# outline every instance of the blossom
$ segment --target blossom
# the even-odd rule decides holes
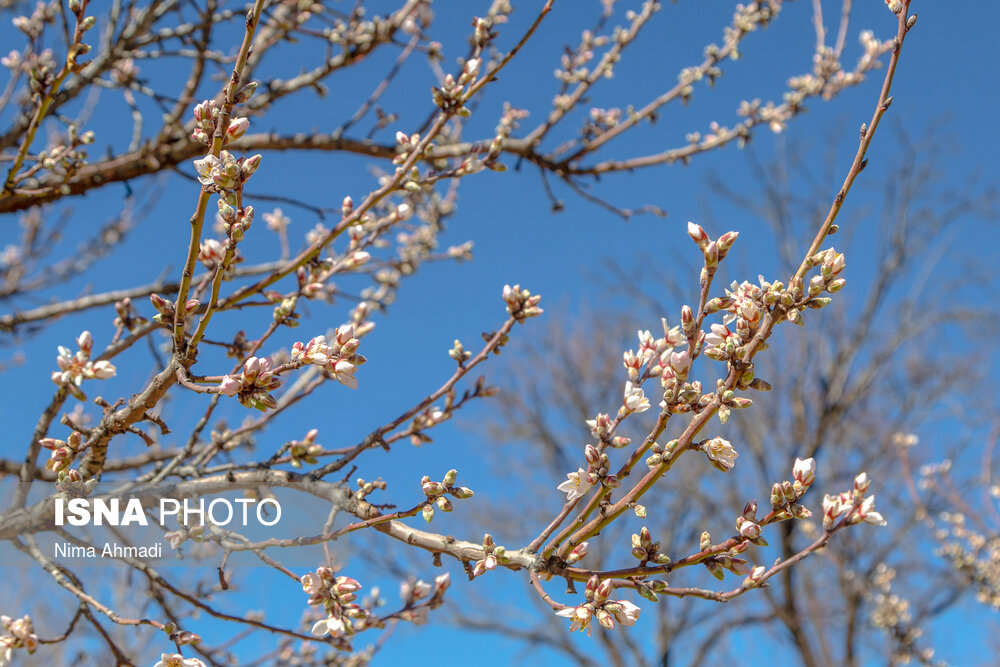
[[[38,648],[38,639],[34,632],[34,628],[30,616],[26,615],[22,618],[14,619],[5,615],[0,617],[0,625],[10,634],[0,636],[0,666],[8,664],[12,659],[14,648],[24,648],[29,654],[33,654]]]
[[[167,654],[165,653],[161,655],[161,660],[154,664],[153,667],[205,667],[205,663],[199,659],[195,658],[185,658],[180,654]]]
[[[802,459],[796,458],[793,468],[793,479],[801,484],[802,486],[807,487],[811,485],[815,479],[816,463],[814,458]]]
[[[400,596],[405,605],[411,605],[422,599],[430,594],[432,590],[431,584],[425,582],[421,580],[411,580],[400,583]]]
[[[851,507],[844,502],[843,494],[837,495],[825,494],[822,505],[824,514],[824,529],[829,530],[833,525],[836,519]]]
[[[443,595],[446,590],[450,587],[450,573],[446,572],[434,578],[434,596],[439,597]]]
[[[570,607],[557,611],[556,615],[572,619],[570,632],[586,630],[588,636],[591,635],[592,629],[590,626],[590,622],[593,616],[593,612],[588,604],[575,607]]]
[[[711,325],[711,333],[708,333],[705,337],[705,343],[714,346],[724,347],[728,339],[736,335],[725,325],[716,323]]]
[[[601,438],[608,433],[611,425],[611,419],[607,414],[601,413],[596,416],[596,418],[585,422],[594,437]]]
[[[356,353],[361,341],[356,337],[353,325],[348,324],[337,328],[334,341],[328,343],[324,335],[316,336],[306,343],[297,342],[292,346],[291,357],[293,361],[321,366],[339,382],[352,389],[357,388],[358,384],[354,374],[358,366],[367,361],[363,356]]]
[[[238,376],[225,375],[217,388],[218,392],[228,396],[236,396],[240,403],[247,407],[252,407],[262,411],[277,407],[277,402],[269,392],[281,386],[282,381],[274,372],[271,360],[267,358],[250,357],[245,363],[242,373]]]
[[[605,604],[605,609],[612,613],[618,622],[628,626],[634,625],[640,614],[640,608],[633,603],[627,600],[619,600],[611,602]]]
[[[84,379],[107,379],[116,375],[116,367],[107,360],[91,361],[93,341],[90,331],[83,331],[77,338],[78,351],[74,353],[66,347],[58,346],[58,355],[56,360],[59,370],[52,373],[51,378],[54,383],[63,386],[67,386],[76,397],[82,400],[86,397],[78,388]]]
[[[266,226],[271,230],[278,233],[284,232],[286,230],[290,220],[289,216],[284,215],[281,208],[276,208],[270,213],[264,213],[262,218],[266,221]]]
[[[720,437],[710,439],[701,446],[714,466],[725,472],[734,467],[738,453],[732,446],[730,442]]]
[[[863,500],[862,504],[858,507],[853,520],[855,522],[863,521],[863,522],[878,526],[884,526],[888,523],[881,514],[874,511],[875,501],[875,496],[871,495]]]
[[[343,619],[330,616],[315,623],[311,629],[311,633],[316,636],[322,637],[328,634],[334,637],[340,637],[344,635],[347,627]]]
[[[198,259],[203,264],[210,270],[223,262],[226,252],[225,246],[221,242],[216,239],[206,239],[200,243]]]
[[[304,591],[305,592],[311,595],[317,595],[322,589],[323,583],[321,577],[320,577],[314,573],[308,573],[302,577],[300,581]]]
[[[624,397],[624,407],[631,412],[641,413],[649,409],[650,403],[643,390],[640,386],[635,386],[630,382],[626,382]]]
[[[625,600],[607,600],[601,601],[599,595],[595,595],[593,600],[577,606],[572,606],[556,611],[556,615],[571,619],[570,631],[585,631],[589,637],[592,632],[591,622],[595,617],[603,628],[614,629],[616,622],[630,627],[635,624],[640,614],[640,608],[632,602]],[[605,592],[610,592],[609,586],[605,586]]]
[[[587,472],[583,468],[579,468],[577,472],[567,473],[567,480],[560,484],[557,489],[567,494],[567,502],[571,502],[585,495],[593,485]]]

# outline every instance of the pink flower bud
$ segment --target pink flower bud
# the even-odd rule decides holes
[[[696,243],[703,251],[708,245],[710,240],[708,235],[700,225],[689,221],[687,227],[687,233]]]
[[[234,396],[241,391],[243,386],[241,381],[231,376],[225,375],[218,387],[220,393],[227,396]]]

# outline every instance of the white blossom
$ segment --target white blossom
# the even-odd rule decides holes
[[[571,502],[585,495],[593,485],[587,473],[582,467],[576,472],[566,474],[568,479],[559,485],[557,489],[567,494],[567,502]]]

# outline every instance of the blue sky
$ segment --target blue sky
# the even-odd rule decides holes
[[[458,213],[451,219],[441,245],[475,241],[473,262],[429,264],[405,282],[398,299],[361,348],[370,361],[359,373],[361,389],[329,391],[306,402],[298,419],[282,419],[261,439],[263,449],[301,436],[310,425],[320,428],[320,441],[329,446],[352,443],[438,386],[454,367],[446,353],[455,337],[470,347],[504,320],[501,286],[517,282],[544,296],[544,307],[600,307],[605,296],[591,277],[608,258],[633,263],[640,254],[668,257],[689,250],[685,222],[703,219],[708,209],[727,226],[708,230],[714,237],[731,228],[742,234],[729,265],[753,267],[753,275],[773,266],[773,253],[761,222],[713,197],[705,182],[712,172],[738,190],[753,186],[745,158],[734,146],[696,159],[690,167],[661,167],[604,178],[595,191],[621,207],[656,205],[669,212],[666,218],[642,216],[626,222],[554,184],[565,210],[553,215],[535,169],[481,174],[462,182]],[[995,27],[1000,24],[1000,4],[993,0],[953,3],[913,0],[920,21],[908,40],[894,85],[894,103],[869,155],[871,171],[886,168],[894,151],[893,123],[917,135],[933,126],[954,140],[954,152],[942,156],[951,186],[959,189],[979,175],[995,183],[998,151]],[[690,107],[670,107],[654,127],[611,147],[610,156],[681,145],[688,131],[706,131],[709,120],[732,123],[738,102],[749,97],[780,99],[787,77],[809,71],[814,40],[809,1],[789,3],[773,26],[743,42],[743,60],[724,64],[725,74],[714,89],[699,88]],[[699,62],[704,45],[717,41],[732,12],[732,2],[689,1],[666,5],[647,32],[629,51],[615,78],[598,88],[592,104],[605,107],[644,100],[673,84],[679,68]],[[175,177],[110,262],[52,293],[60,297],[155,281],[168,266],[172,277],[180,273],[197,187]],[[488,136],[504,99],[533,112],[523,126],[529,129],[543,117],[557,84],[551,75],[563,45],[574,40],[599,9],[596,0],[557,0],[553,13],[496,86],[489,89],[467,136]],[[405,505],[420,475],[441,476],[450,466],[487,501],[509,502],[509,489],[497,488],[479,436],[450,423],[438,431],[433,445],[372,452],[357,473],[369,479],[381,475],[392,483],[387,497]],[[29,362],[6,373],[10,391],[0,410],[8,435],[3,448],[7,456],[21,456],[39,411],[50,398],[56,344],[69,345],[80,330],[90,328],[99,346],[111,336],[110,308],[71,317],[19,345],[0,349],[0,359],[21,348]],[[262,193],[291,193],[314,205],[335,206],[346,193],[358,200],[375,182],[361,158],[289,153],[267,156],[255,180]],[[844,174],[856,146],[856,127],[870,118],[882,74],[826,104],[813,102],[779,140],[804,143],[823,161],[830,133],[838,137],[835,173]],[[330,93],[322,99],[307,94],[297,103],[280,105],[253,128],[286,131],[330,131],[364,99],[393,52],[329,81]],[[445,642],[455,643],[455,656],[489,656],[489,664],[513,662],[521,647],[492,635],[454,637],[448,628],[399,626],[375,664],[427,664]],[[984,618],[976,607],[962,607],[935,628],[934,641],[953,664],[977,664],[989,638],[962,628],[996,626],[996,616]],[[446,0],[437,4],[437,29],[450,60],[462,52],[469,23],[489,2]],[[254,576],[253,592],[242,599],[279,617],[297,618],[305,599],[283,579]],[[384,106],[417,123],[430,111],[427,69],[414,63]],[[72,201],[75,216],[63,247],[70,247],[122,200],[121,186]],[[852,63],[859,52],[856,35],[864,26],[887,38],[895,25],[881,0],[855,3],[846,61]],[[106,397],[136,391],[150,368],[141,348],[122,357],[117,378],[99,390]],[[287,346],[345,320],[346,306],[320,310],[297,331],[285,330],[274,346]],[[996,227],[971,217],[961,229],[995,257]],[[100,135],[120,135],[119,123],[128,122],[127,107],[110,108],[88,126]],[[509,45],[542,2],[519,2],[512,23],[501,31],[501,45]],[[260,222],[247,246],[252,261],[273,257],[274,242]],[[302,66],[294,51],[266,63],[260,76],[288,77]],[[866,186],[864,174],[848,201],[845,215],[876,203],[880,193]],[[292,219],[291,235],[300,237],[317,222],[312,213],[283,206]],[[764,158],[772,154],[775,137],[765,130],[754,137],[754,149]],[[142,62],[143,73],[171,78],[171,64]],[[220,412],[238,423],[245,413],[232,401]],[[865,257],[851,265],[858,289],[863,285]],[[525,664],[555,664],[556,656],[532,654]],[[394,599],[394,579],[371,577]],[[3,246],[17,234],[11,219],[0,234]],[[485,368],[489,377],[502,372],[504,356]],[[0,26],[0,43],[7,43],[14,33],[7,24]],[[417,574],[427,579],[436,574],[426,559]],[[219,318],[220,326],[238,328],[241,318]],[[518,575],[495,574],[514,590]],[[515,335],[532,336],[531,322]],[[653,328],[649,320],[636,322],[636,328]],[[460,569],[450,566],[454,580],[461,579]],[[152,182],[132,183],[140,191]],[[694,294],[696,275],[687,277]],[[309,43],[295,48],[307,54]]]

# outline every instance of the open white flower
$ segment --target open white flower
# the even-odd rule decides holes
[[[738,452],[733,447],[730,442],[720,437],[716,437],[704,443],[701,447],[715,466],[721,470],[726,471],[733,468],[735,464],[735,460],[738,456]]]
[[[650,403],[642,388],[638,386],[634,386],[631,382],[626,382],[624,397],[624,406],[631,412],[640,413],[649,409]]]
[[[865,499],[857,510],[856,519],[863,522],[878,526],[885,526],[887,522],[882,515],[874,510],[875,502],[875,496],[871,495]]]
[[[559,485],[557,489],[567,494],[567,503],[584,496],[590,489],[593,485],[589,480],[587,472],[580,467],[577,472],[567,474],[568,479]]]
[[[618,622],[628,626],[634,625],[638,619],[641,610],[637,605],[627,600],[618,600],[605,604],[605,609],[612,613]]]
[[[570,607],[557,611],[556,615],[572,619],[570,630],[572,632],[579,630],[582,631],[586,630],[588,637],[593,632],[590,623],[593,617],[593,612],[588,604],[575,607]]]
[[[328,634],[334,637],[339,637],[345,634],[346,626],[343,620],[339,618],[330,617],[316,622],[311,629],[311,633],[316,636],[322,637]]]

